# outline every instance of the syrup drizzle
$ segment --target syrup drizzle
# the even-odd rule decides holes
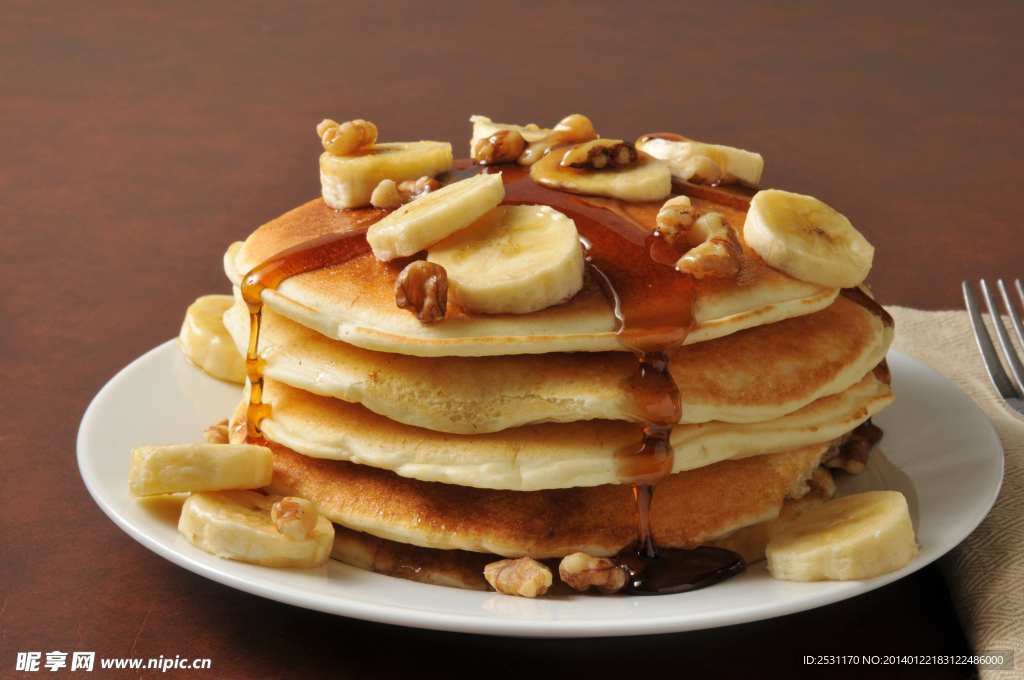
[[[263,306],[262,292],[268,289],[275,290],[285,279],[301,274],[341,264],[369,251],[370,247],[365,236],[367,227],[363,226],[354,230],[328,234],[297,245],[272,256],[248,272],[242,283],[242,296],[250,314],[250,332],[246,358],[246,370],[250,385],[250,397],[246,415],[247,429],[246,442],[252,444],[266,444],[260,425],[263,419],[269,416],[269,405],[263,403],[264,379],[262,361],[258,355],[258,348]]]
[[[692,310],[695,293],[694,277],[674,270],[679,254],[655,232],[643,227],[618,201],[573,195],[543,187],[522,177],[522,169],[501,167],[506,185],[505,204],[547,204],[573,218],[587,252],[586,262],[615,308],[616,336],[621,344],[635,353],[639,359],[637,371],[627,382],[631,398],[625,409],[630,419],[641,425],[643,434],[638,445],[616,453],[616,466],[620,483],[631,485],[634,495],[637,531],[636,545],[618,556],[629,576],[629,590],[638,594],[663,594],[688,591],[715,583],[745,570],[744,558],[729,550],[705,547],[694,550],[658,550],[652,528],[651,507],[656,486],[672,473],[674,454],[670,439],[673,426],[682,419],[680,394],[669,370],[671,351],[683,344],[694,323]]]
[[[860,287],[841,289],[840,294],[851,301],[863,307],[874,315],[880,318],[884,326],[888,328],[894,328],[894,321],[890,314],[877,302]]]

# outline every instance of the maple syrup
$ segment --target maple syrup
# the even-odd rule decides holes
[[[879,317],[886,328],[894,328],[894,321],[890,314],[877,302],[860,287],[855,288],[847,288],[841,289],[840,294],[844,297],[866,309],[875,316]]]
[[[862,437],[867,440],[869,447],[873,446],[879,442],[883,435],[882,429],[872,423],[872,419],[870,418],[858,426],[852,431],[852,435]]]
[[[246,359],[246,370],[250,385],[250,397],[246,415],[247,429],[246,443],[261,444],[266,442],[260,427],[262,420],[269,415],[269,406],[262,401],[264,382],[262,360],[257,355],[263,308],[262,292],[268,289],[275,290],[287,278],[341,264],[370,250],[365,234],[368,227],[363,226],[347,232],[327,234],[287,249],[269,258],[246,274],[241,287],[242,295],[250,316],[250,331]]]
[[[643,427],[639,444],[616,453],[618,481],[633,488],[638,539],[633,548],[618,556],[629,574],[627,589],[638,594],[663,594],[683,592],[711,585],[745,570],[745,562],[739,554],[720,548],[658,550],[651,526],[651,506],[656,486],[672,472],[674,455],[670,439],[673,426],[681,420],[680,394],[669,370],[671,351],[682,345],[694,324],[692,309],[695,296],[694,278],[675,269],[679,254],[655,232],[643,227],[620,201],[573,195],[545,188],[524,176],[523,169],[500,167],[506,186],[505,204],[545,204],[568,215],[575,222],[585,248],[588,267],[602,285],[616,313],[618,341],[638,356],[637,372],[628,379],[629,402],[625,414]]]

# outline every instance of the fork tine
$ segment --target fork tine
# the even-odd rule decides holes
[[[1003,323],[998,306],[985,280],[981,279],[981,286],[992,320],[995,329],[1011,372],[1016,381],[1019,395],[1024,399],[1024,369]],[[1001,279],[998,284],[1002,286]]]
[[[1004,400],[1018,398],[1012,383],[1002,367],[993,344],[983,321],[977,301],[967,281],[962,281],[963,293],[978,345],[988,372],[995,388]]]
[[[1017,335],[1022,347],[1024,347],[1024,324],[1022,324],[1022,320],[1015,307],[1011,302],[1010,297],[1002,281],[1003,280],[999,280],[998,284],[1004,301],[1006,305]],[[1015,282],[1016,288],[1020,297],[1022,307],[1024,307],[1024,287],[1022,287],[1021,280],[1017,279]]]

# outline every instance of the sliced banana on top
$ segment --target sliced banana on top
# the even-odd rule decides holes
[[[222,319],[224,312],[234,304],[234,298],[229,295],[209,295],[198,298],[188,309],[177,341],[186,356],[191,362],[215,378],[235,383],[244,384],[246,376],[245,359],[238,351],[231,337],[225,328]]]
[[[280,533],[271,513],[275,504],[284,499],[280,496],[266,496],[253,491],[215,491],[193,494],[184,503],[178,526],[179,532],[193,545],[216,556],[271,567],[313,568],[324,564],[329,558],[334,536],[334,528],[330,521],[319,514],[313,529],[304,538],[296,539]]]
[[[584,255],[575,224],[569,217],[547,206],[499,206],[469,227],[428,249],[428,260],[445,268],[449,282],[449,295],[468,311],[484,313],[528,313],[566,302],[583,287]]]
[[[389,179],[397,183],[426,176],[433,177],[451,169],[453,159],[451,145],[446,142],[423,141],[408,143],[385,143],[358,150],[350,155],[336,156],[326,151],[320,157],[320,170],[323,199],[333,209],[346,209],[370,205],[373,192],[382,180]]]
[[[907,565],[918,552],[906,499],[901,493],[893,491],[873,491],[835,499],[809,511],[789,524],[768,543],[766,553],[769,571],[776,579],[793,581],[850,580],[871,578],[895,571]]]
[[[567,167],[560,164],[571,148],[553,150],[531,166],[530,175],[536,182],[549,188],[576,194],[609,197],[632,202],[665,200],[671,193],[671,175],[667,167],[660,161],[640,151],[636,161],[627,165],[613,167],[609,165],[600,169]]]
[[[752,200],[744,225],[743,239],[769,265],[797,279],[822,286],[842,288],[854,287],[864,280],[871,268],[874,249],[852,225],[847,218],[816,198],[778,190],[765,190],[757,193]]]
[[[663,161],[678,179],[689,180],[692,170],[687,171],[686,166],[694,157],[701,156],[711,159],[721,169],[721,174],[717,181],[723,184],[739,183],[752,187],[758,187],[765,162],[760,154],[728,146],[697,142],[678,135],[668,134],[642,136],[636,143],[637,148]]]
[[[493,209],[503,200],[505,194],[501,173],[477,175],[426,194],[403,206],[370,227],[367,233],[367,239],[377,259],[385,261],[400,257],[410,256],[444,239],[453,233],[468,226]]]
[[[548,135],[552,130],[541,128],[534,124],[524,126],[496,123],[484,116],[474,115],[469,118],[473,125],[473,132],[470,144],[471,157],[475,159],[475,152],[478,141],[489,137],[500,131],[514,131],[519,132],[527,143],[538,141]]]

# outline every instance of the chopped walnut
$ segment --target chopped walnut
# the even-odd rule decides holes
[[[396,303],[399,308],[414,311],[421,322],[430,323],[442,320],[445,316],[447,305],[448,281],[446,270],[442,266],[435,263],[420,260],[410,263],[399,275],[395,283]]]
[[[322,139],[324,135],[329,129],[334,127],[338,127],[339,125],[336,121],[329,119],[325,119],[317,125],[316,129],[318,137]]]
[[[207,443],[214,444],[225,444],[229,443],[229,426],[228,419],[225,417],[213,425],[207,428],[204,432],[204,438]]]
[[[566,153],[559,164],[564,167],[599,169],[621,167],[636,162],[638,155],[634,145],[618,140],[598,139],[572,146]]]
[[[399,193],[409,198],[406,202],[442,188],[444,185],[431,177],[423,176],[416,180],[407,180],[400,183],[397,187]]]
[[[509,559],[496,562],[486,565],[484,572],[485,579],[499,592],[510,595],[532,598],[546,593],[551,586],[553,581],[551,570],[544,565],[528,557],[517,559]]]
[[[689,197],[680,196],[671,199],[666,202],[658,213],[657,220],[658,231],[670,245],[674,245],[680,238],[687,235],[699,217],[697,209],[692,206]]]
[[[718,183],[722,175],[721,167],[713,160],[707,156],[696,155],[687,160],[677,171],[677,176],[685,181],[695,184],[706,185],[712,185]]]
[[[378,132],[376,126],[367,121],[359,119],[339,124],[332,120],[326,118],[317,127],[317,132],[321,139],[324,149],[332,155],[337,156],[343,156],[351,154],[361,149],[373,146],[377,138]]]
[[[608,594],[617,592],[625,587],[627,579],[626,571],[619,565],[607,558],[598,558],[582,552],[578,552],[563,558],[559,566],[559,574],[561,579],[574,589],[584,591],[594,585],[601,593]]]
[[[854,434],[840,448],[838,454],[825,462],[828,468],[841,468],[852,474],[860,474],[865,468],[868,460],[871,443],[865,436]]]
[[[371,199],[371,205],[380,209],[391,210],[395,210],[400,207],[406,202],[398,191],[396,183],[392,180],[384,178],[374,190]]]
[[[425,176],[415,180],[409,180],[396,184],[393,180],[387,179],[381,181],[374,191],[371,197],[371,205],[377,208],[389,210],[394,210],[419,197],[443,187],[442,183],[430,177]]]
[[[693,247],[677,261],[676,267],[679,271],[690,274],[699,279],[706,275],[724,278],[733,277],[739,272],[742,262],[742,249],[737,231],[717,213],[708,213],[696,220],[687,235],[687,242]]]
[[[558,133],[560,139],[563,143],[588,141],[598,137],[589,118],[580,114],[573,114],[564,118],[552,129],[552,133]]]
[[[524,151],[526,143],[521,133],[515,130],[501,130],[492,135],[477,142],[473,155],[481,165],[492,165],[515,162],[519,155]]]
[[[687,196],[672,198],[664,204],[657,217],[658,232],[673,246],[687,244],[691,249],[677,261],[676,266],[679,271],[693,274],[697,278],[709,275],[720,277],[731,277],[737,274],[742,263],[742,249],[737,231],[717,213],[709,213],[700,217]]]
[[[537,141],[529,144],[517,159],[518,164],[529,166],[537,162],[553,148],[561,145],[587,142],[598,138],[591,121],[586,117],[579,114],[574,114],[565,118],[556,125],[548,135]]]
[[[272,505],[271,518],[280,534],[296,540],[302,540],[315,528],[319,517],[318,511],[310,501],[295,497],[286,497]]]

